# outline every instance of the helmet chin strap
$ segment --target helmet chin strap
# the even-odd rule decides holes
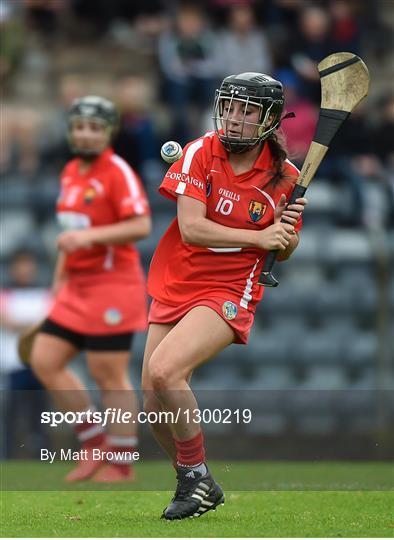
[[[289,119],[291,118],[295,118],[296,116],[297,115],[293,112],[289,112],[282,116],[280,121],[278,125],[278,129],[279,128],[283,120]]]
[[[226,137],[221,137],[221,141],[224,147],[229,151],[233,153],[238,154],[244,153],[256,147],[260,143],[265,141],[257,139],[253,142],[249,141],[233,140],[226,140]]]
[[[100,156],[104,150],[99,151],[85,150],[81,150],[77,148],[72,146],[71,149],[72,154],[76,157],[88,162],[92,162]]]
[[[282,115],[281,121],[285,119],[291,118],[295,118],[296,116],[297,115],[293,112],[290,112],[286,113],[283,117]]]

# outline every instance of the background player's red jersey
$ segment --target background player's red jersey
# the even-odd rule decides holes
[[[137,215],[144,215],[149,214],[148,202],[139,178],[125,161],[117,155],[109,148],[94,162],[88,172],[84,174],[79,173],[79,159],[74,159],[67,164],[61,176],[61,192],[57,205],[57,215],[60,225],[65,229],[75,229],[112,224]],[[130,268],[130,262],[138,258],[138,252],[132,244],[125,245],[95,245],[88,249],[82,249],[68,255],[66,259],[66,271],[96,271],[113,269],[114,271]]]
[[[227,227],[257,230],[265,228],[274,223],[274,210],[282,193],[289,197],[298,175],[298,169],[287,159],[284,165],[284,178],[276,187],[270,185],[273,167],[272,156],[267,143],[250,171],[235,176],[228,159],[228,155],[217,135],[212,132],[188,144],[182,159],[172,165],[161,184],[160,191],[163,195],[175,200],[178,194],[194,197],[207,205],[207,218]],[[182,240],[177,219],[175,219],[161,240],[152,259],[148,282],[148,291],[151,296],[163,303],[174,306],[195,300],[223,295],[245,309],[254,312],[256,304],[261,298],[264,289],[256,283],[267,252],[254,248],[229,248],[201,247],[185,244]],[[296,231],[302,227],[299,220]]]
[[[132,243],[124,245],[95,245],[90,248],[78,250],[66,256],[66,270],[68,279],[57,295],[49,317],[59,324],[78,332],[91,335],[102,335],[145,330],[147,322],[147,313],[145,279],[138,252]],[[85,175],[78,171],[79,159],[72,160],[64,169],[61,180],[62,188],[57,207],[57,217],[65,229],[72,229],[109,225],[134,216],[147,215],[149,211],[148,201],[139,179],[126,162],[114,153],[111,149],[106,149]]]

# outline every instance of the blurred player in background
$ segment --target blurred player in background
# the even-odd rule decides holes
[[[129,353],[134,331],[145,330],[147,317],[145,282],[139,255],[133,243],[147,236],[151,228],[148,203],[139,179],[126,162],[114,153],[110,146],[118,121],[117,111],[111,101],[95,96],[89,96],[75,100],[69,112],[69,142],[75,158],[67,164],[61,176],[61,191],[57,205],[57,217],[64,230],[57,238],[59,254],[53,282],[55,302],[34,343],[31,360],[34,371],[45,387],[50,390],[59,406],[65,411],[86,411],[95,409],[82,383],[67,367],[68,362],[81,350],[85,350],[89,371],[101,391],[102,403],[105,408],[113,407],[137,413],[137,405],[128,374]],[[120,481],[133,479],[131,463],[124,461],[105,463],[92,460],[92,448],[99,448],[132,452],[137,443],[135,425],[111,424],[106,439],[101,425],[87,422],[88,417],[84,423],[76,425],[76,432],[83,448],[88,450],[88,459],[80,462],[66,478],[69,482],[91,478],[96,481]]]
[[[299,171],[286,158],[286,153],[276,133],[281,121],[284,102],[282,83],[260,73],[243,73],[225,78],[216,94],[214,109],[214,130],[187,145],[182,159],[172,165],[161,184],[160,191],[163,195],[177,201],[177,215],[156,249],[149,273],[148,290],[153,299],[149,316],[150,323],[143,368],[143,384],[146,411],[182,411],[174,424],[152,424],[154,435],[173,461],[176,468],[178,484],[174,497],[162,515],[168,520],[200,515],[225,501],[222,490],[212,477],[206,465],[203,437],[198,421],[189,421],[183,411],[197,409],[198,405],[189,385],[193,370],[232,343],[246,343],[253,323],[255,309],[263,294],[263,288],[256,283],[268,250],[280,250],[279,260],[286,260],[298,245],[298,232],[301,227],[301,213],[307,201],[303,198],[285,209]]]

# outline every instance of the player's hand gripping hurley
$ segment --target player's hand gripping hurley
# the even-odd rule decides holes
[[[364,62],[357,56],[351,53],[341,52],[330,55],[318,64],[321,83],[321,104],[318,121],[314,136],[288,204],[294,204],[297,199],[303,196],[324,157],[333,138],[341,126],[364,97],[368,94],[370,82],[369,72]],[[258,284],[275,288],[279,283],[271,272],[277,256],[278,251],[270,251],[267,255]]]

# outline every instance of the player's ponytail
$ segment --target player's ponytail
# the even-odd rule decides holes
[[[285,146],[284,137],[278,132],[273,133],[267,138],[267,142],[269,146],[272,155],[273,161],[273,166],[272,177],[269,183],[275,187],[279,184],[280,181],[284,178],[284,174],[283,165],[287,157],[287,151]]]

